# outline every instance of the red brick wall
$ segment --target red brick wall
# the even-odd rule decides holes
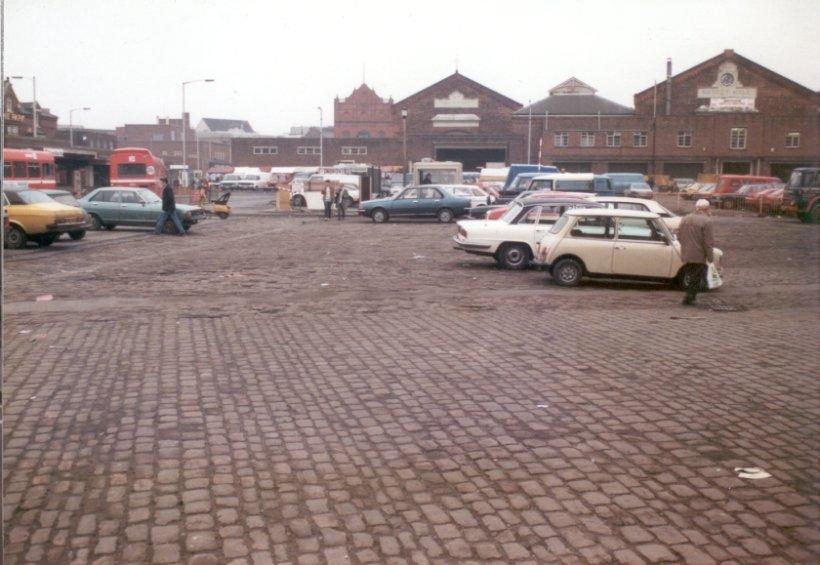
[[[236,138],[232,140],[233,166],[319,166],[320,155],[298,155],[298,146],[319,146],[319,138],[256,137],[258,138]],[[400,165],[402,157],[402,143],[400,139],[353,139],[327,138],[323,142],[324,156],[323,162],[327,166],[332,165],[342,160],[350,160],[382,166]],[[367,155],[342,155],[342,146],[367,147]],[[253,146],[262,147],[276,146],[278,154],[254,154]]]
[[[363,84],[352,92],[347,98],[341,99],[337,98],[334,102],[334,137],[358,137],[362,132],[366,132],[369,137],[374,138],[394,137],[399,134],[399,127],[394,121],[392,111],[392,100],[384,100],[366,85]]]

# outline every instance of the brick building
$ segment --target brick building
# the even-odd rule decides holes
[[[771,174],[785,178],[794,166],[817,164],[820,153],[818,126],[820,111],[819,94],[729,50],[677,75],[657,85],[634,95],[634,109],[601,97],[593,87],[574,77],[549,90],[549,96],[526,107],[456,72],[434,84],[396,103],[379,97],[370,87],[361,84],[347,99],[336,99],[333,142],[325,139],[324,164],[331,164],[341,160],[354,160],[385,166],[428,158],[461,161],[468,171],[492,162],[538,162],[540,149],[542,163],[553,163],[571,171],[664,173],[676,177],[696,177],[698,173],[748,173]],[[319,165],[319,139],[262,137],[233,140],[233,165]]]
[[[183,127],[185,128],[187,161],[189,168],[201,170],[206,169],[210,166],[230,162],[230,142],[226,139],[200,139],[194,129],[190,127],[190,117],[187,112],[184,116],[184,126],[182,118],[157,118],[156,124],[126,124],[116,128],[117,141],[118,147],[146,147],[156,156],[162,158],[166,165],[183,165]]]
[[[405,127],[406,129],[406,161],[417,161],[425,158],[462,161],[466,170],[474,170],[489,162],[520,161],[524,156],[525,139],[514,123],[513,114],[522,105],[457,72],[398,102],[382,99],[368,85],[360,85],[347,99],[337,99],[335,103],[334,138],[324,140],[324,164],[332,164],[341,160],[353,160],[384,166],[400,166],[405,160]],[[319,140],[315,138],[258,137],[253,139],[232,139],[233,164],[248,166],[307,166],[319,164]]]
[[[770,174],[784,178],[796,166],[818,164],[820,153],[817,122],[820,118],[820,94],[748,60],[730,49],[673,77],[670,67],[667,80],[634,95],[634,109],[624,107],[597,96],[591,87],[573,79],[551,91],[549,97],[516,112],[516,118],[523,123],[533,117],[534,145],[542,138],[544,162],[552,162],[569,170],[602,172],[635,171],[693,178],[702,173]]]
[[[333,129],[334,137],[343,138],[385,138],[394,137],[399,134],[399,128],[395,121],[393,114],[393,98],[382,99],[371,87],[363,83],[346,98],[337,97],[334,101],[334,125]]]

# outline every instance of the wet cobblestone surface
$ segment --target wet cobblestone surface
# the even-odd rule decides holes
[[[420,221],[379,225],[353,218],[341,224],[310,218],[247,215],[205,222],[184,239],[137,232],[91,233],[85,241],[6,254],[4,349],[4,551],[6,563],[613,563],[812,563],[820,553],[817,452],[818,422],[818,227],[736,213],[715,217],[718,245],[725,251],[726,287],[700,297],[699,308],[681,307],[681,293],[667,286],[595,282],[576,289],[558,288],[541,271],[507,272],[450,248],[455,227]],[[760,467],[772,476],[758,480],[738,478],[735,467]],[[48,292],[53,301],[33,301]]]

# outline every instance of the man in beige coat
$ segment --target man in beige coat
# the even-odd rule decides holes
[[[678,238],[681,248],[681,255],[684,265],[685,289],[686,295],[683,301],[683,305],[693,305],[697,294],[705,278],[707,262],[713,262],[713,237],[712,224],[710,218],[710,202],[704,199],[700,199],[695,203],[695,212],[686,216],[681,220],[678,232]]]

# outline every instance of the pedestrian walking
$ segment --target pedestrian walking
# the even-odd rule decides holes
[[[169,218],[173,221],[179,235],[185,235],[185,231],[176,210],[175,199],[174,193],[165,176],[160,179],[163,188],[162,193],[162,212],[155,226],[155,234],[161,233],[165,223]]]
[[[678,238],[681,248],[681,255],[684,266],[685,297],[683,301],[683,305],[693,305],[705,278],[707,264],[714,261],[713,250],[714,243],[712,225],[710,217],[711,212],[709,200],[699,199],[696,203],[694,212],[686,216],[681,220],[678,231]]]
[[[331,210],[333,202],[334,192],[331,185],[330,181],[326,179],[323,191],[324,216],[323,220],[331,220]]]
[[[336,197],[337,220],[341,221],[345,219],[346,213],[346,204],[349,194],[346,187],[342,186],[338,191]]]

